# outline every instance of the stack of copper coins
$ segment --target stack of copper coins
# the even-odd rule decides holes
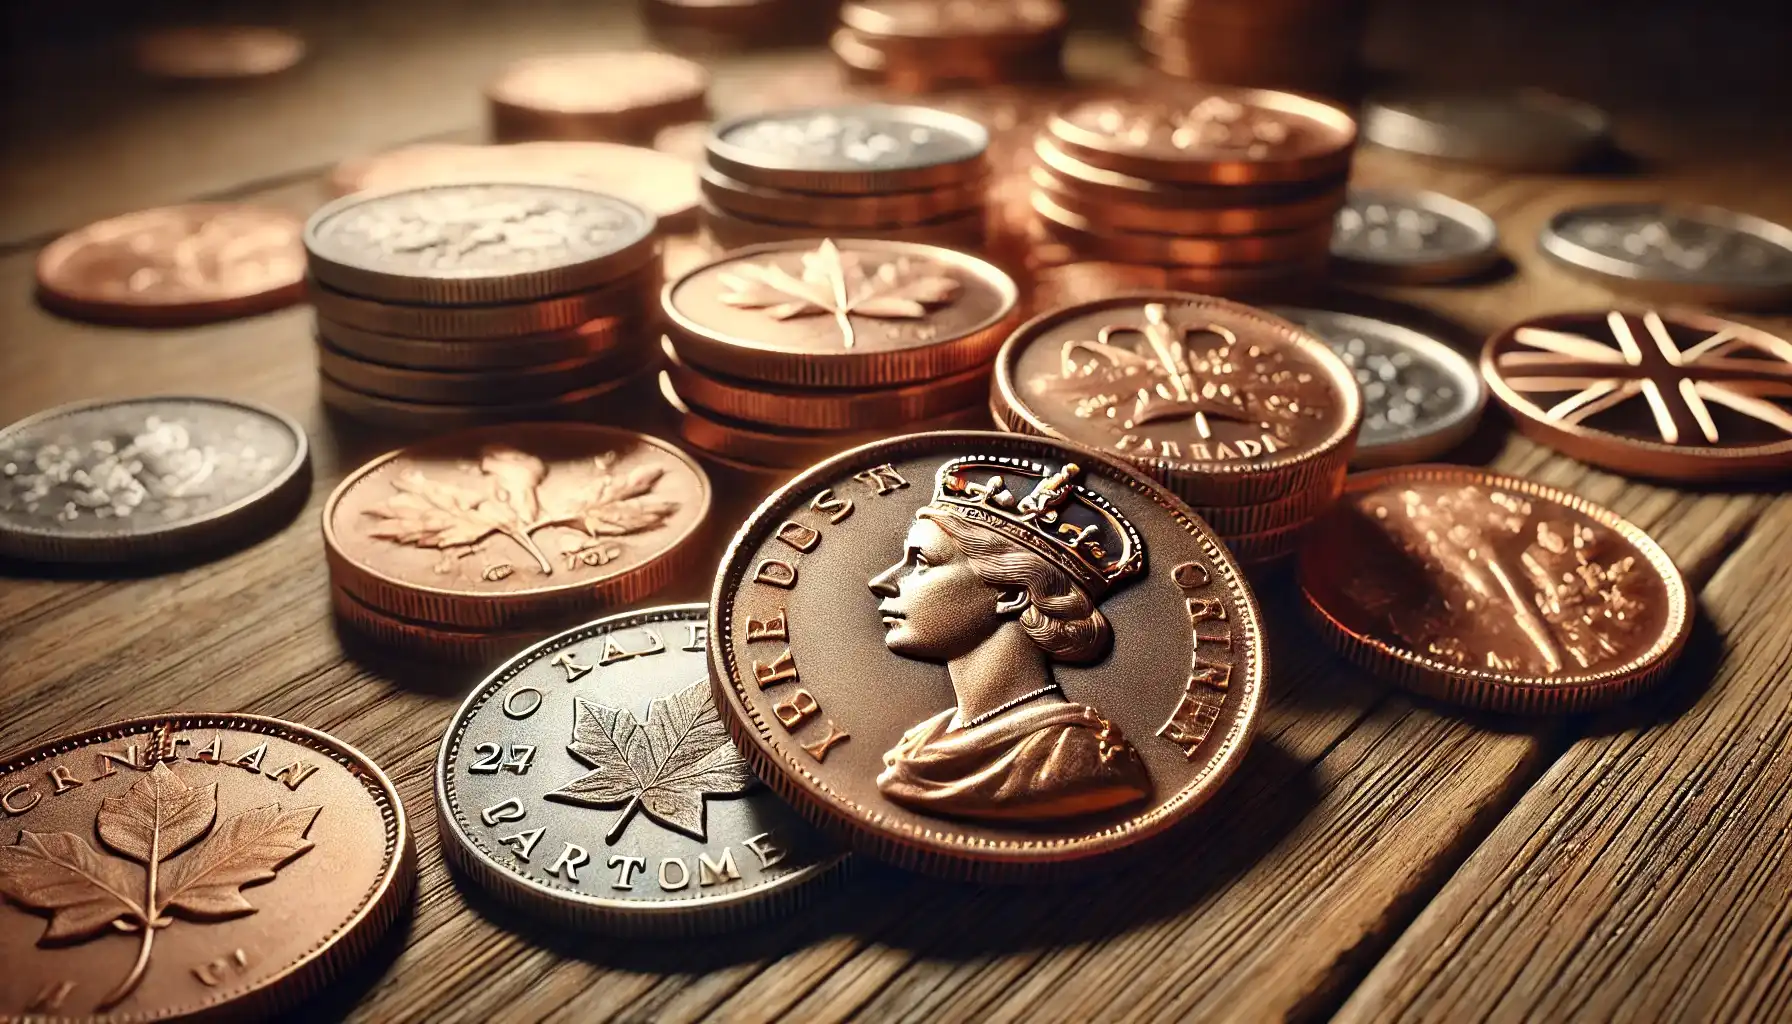
[[[680,415],[680,433],[689,444],[724,464],[773,470],[802,468],[845,449],[898,432],[989,426],[985,404],[992,355],[1017,322],[1017,288],[1003,271],[980,259],[948,249],[912,243],[823,239],[760,245],[728,253],[673,280],[663,293],[669,367],[661,379],[665,396]]]
[[[831,49],[852,77],[900,91],[920,93],[958,87],[976,87],[1018,82],[1052,81],[1062,77],[1062,55],[1067,19],[1061,0],[849,0],[840,7],[840,25],[830,41]]]
[[[646,144],[665,126],[706,118],[709,74],[700,64],[673,55],[650,51],[624,51],[540,56],[516,62],[505,69],[486,88],[492,137],[500,143],[539,140],[608,140]]]
[[[654,358],[643,323],[651,314],[661,275],[652,213],[612,196],[566,185],[465,183],[350,195],[319,209],[305,228],[323,401],[332,409],[372,425],[403,430],[431,430],[532,419],[584,418],[603,409]]]
[[[1144,0],[1140,8],[1141,42],[1151,63],[1166,74],[1199,81],[1244,86],[1292,89],[1334,94],[1347,87],[1359,58],[1366,8],[1365,0]]]
[[[1038,163],[1032,170],[1034,223],[1031,262],[1034,269],[1084,262],[1126,265],[1159,274],[1175,287],[1234,297],[1268,297],[1306,293],[1324,277],[1335,215],[1344,202],[1346,179],[1356,136],[1356,123],[1345,110],[1325,102],[1285,92],[1189,85],[1144,99],[1093,99],[1070,106],[1049,119],[1034,145]]]
[[[1340,493],[1361,421],[1362,399],[1350,370],[1327,345],[1301,327],[1246,305],[1196,294],[1164,291],[1112,296],[1044,313],[1018,328],[998,353],[991,393],[991,410],[1004,430],[1055,437],[1129,460],[1164,482],[1208,522],[1246,566],[1269,567],[1294,553],[1303,530],[1332,504]]]
[[[827,20],[820,0],[640,0],[641,15],[650,36],[660,44],[677,51],[697,54],[724,53],[771,45],[790,45],[796,42],[818,42]]]
[[[832,236],[887,239],[973,249],[984,243],[988,132],[971,119],[924,107],[864,104],[755,114],[716,125],[707,143],[707,165],[703,171],[704,223],[713,241],[724,250],[765,242]]]

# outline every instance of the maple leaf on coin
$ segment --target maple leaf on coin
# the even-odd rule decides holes
[[[40,941],[50,943],[88,938],[108,928],[116,921],[143,916],[131,890],[140,886],[122,862],[95,851],[83,838],[72,833],[35,833],[22,829],[16,844],[0,848],[0,893],[22,906],[53,914]]]
[[[662,824],[699,840],[706,839],[705,798],[740,794],[750,788],[756,780],[738,749],[730,741],[712,699],[708,680],[700,680],[680,691],[652,701],[645,724],[637,721],[630,711],[577,699],[570,754],[594,770],[546,796],[550,799],[583,806],[606,807],[626,805],[605,836],[607,843],[615,843],[637,809]]]
[[[868,274],[862,254],[843,251],[829,238],[814,251],[802,254],[802,275],[794,275],[772,262],[743,262],[733,272],[720,275],[725,290],[718,296],[721,302],[738,308],[759,309],[779,321],[807,315],[832,314],[841,329],[843,348],[853,348],[856,338],[850,314],[886,319],[915,319],[925,316],[929,308],[951,302],[961,287],[944,266],[929,260],[903,257],[883,262]]]
[[[577,523],[591,537],[621,536],[658,527],[680,507],[677,502],[650,497],[652,490],[665,473],[662,466],[639,466],[621,475],[612,471],[617,460],[614,453],[608,453],[593,460],[597,472],[590,487],[574,492],[566,508],[557,513],[558,518]]]

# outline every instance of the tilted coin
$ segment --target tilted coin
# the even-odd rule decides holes
[[[0,974],[0,1013],[9,1019],[135,1021],[271,1018],[330,984],[363,958],[408,908],[415,881],[415,857],[410,828],[394,787],[380,769],[354,748],[318,731],[274,719],[234,714],[179,713],[124,721],[62,737],[0,762],[0,801],[6,824],[0,843],[0,954],[9,968]]]
[[[303,37],[278,28],[258,26],[187,26],[150,31],[138,37],[133,45],[137,67],[145,73],[169,79],[208,80],[251,78],[275,74],[296,65],[307,51]]]
[[[670,54],[648,51],[620,51],[531,57],[510,65],[485,88],[492,115],[494,134],[500,142],[536,139],[648,141],[657,130],[671,124],[703,118],[707,113],[708,72],[699,64]]]
[[[991,403],[1005,428],[1059,438],[1137,463],[1171,484],[1178,494],[1200,505],[1250,504],[1294,495],[1332,474],[1349,459],[1361,419],[1362,401],[1352,373],[1325,344],[1301,328],[1246,305],[1185,292],[1141,292],[1106,298],[1041,314],[1012,333],[997,357]]]
[[[197,323],[257,314],[290,305],[304,295],[305,256],[301,240],[303,219],[284,210],[244,204],[204,203],[151,209],[100,221],[58,238],[40,252],[35,268],[40,298],[50,307],[77,318],[151,325]]]
[[[1371,98],[1364,107],[1363,138],[1385,148],[1515,170],[1546,171],[1568,169],[1582,162],[1604,144],[1609,125],[1608,116],[1593,106],[1539,91],[1530,90],[1508,93],[1389,94]]]
[[[1476,208],[1434,192],[1398,192],[1353,188],[1336,216],[1330,251],[1343,268],[1356,276],[1399,283],[1427,283],[1457,280],[1481,272],[1499,260],[1498,231],[1492,219]]]
[[[1258,607],[1234,560],[1183,503],[1120,462],[1047,439],[986,433],[945,432],[898,437],[850,451],[811,468],[771,496],[745,523],[725,554],[711,604],[711,674],[728,728],[756,771],[782,795],[864,852],[928,873],[980,880],[1021,880],[1064,874],[1161,833],[1204,803],[1239,763],[1262,697],[1265,663]]]
[[[968,118],[925,107],[861,104],[750,115],[716,124],[707,146],[710,165],[725,175],[753,185],[790,190],[842,194],[863,194],[922,189],[961,182],[983,176],[990,134],[981,124]]]
[[[1610,511],[1575,495],[1533,482],[1463,467],[1415,466],[1369,472],[1350,479],[1343,499],[1311,528],[1301,548],[1298,579],[1318,625],[1345,656],[1378,676],[1432,696],[1476,707],[1515,712],[1571,712],[1602,705],[1647,688],[1670,668],[1690,632],[1692,609],[1687,586],[1668,555],[1643,531]]]
[[[529,183],[452,183],[341,197],[314,213],[304,229],[312,276],[322,285],[353,296],[395,302],[471,305],[543,299],[601,285],[638,270],[653,257],[655,219],[652,213],[626,200],[572,186]]]
[[[714,703],[706,668],[708,607],[694,604],[659,607],[600,619],[543,641],[511,659],[474,690],[450,724],[437,760],[435,782],[444,853],[463,873],[505,902],[558,923],[634,935],[693,935],[749,926],[810,901],[842,875],[846,856],[761,783],[732,743]]]
[[[1486,402],[1487,390],[1473,363],[1446,344],[1410,328],[1364,316],[1312,309],[1274,308],[1270,311],[1306,328],[1331,347],[1353,373],[1363,398],[1363,420],[1351,466],[1361,468],[1425,461],[1458,446],[1474,432]]]
[[[986,362],[1012,326],[1019,295],[1014,282],[1002,270],[974,256],[934,246],[884,241],[815,239],[735,249],[667,284],[661,300],[681,358],[697,366],[739,378],[811,386],[888,386],[948,375]]]
[[[0,555],[37,561],[106,563],[181,556],[222,548],[252,536],[297,511],[309,493],[309,444],[303,429],[287,416],[250,403],[202,397],[157,396],[73,404],[42,412],[0,430]]]
[[[516,423],[434,438],[374,460],[348,476],[329,498],[322,515],[326,550],[335,584],[379,610],[418,621],[496,629],[557,614],[573,614],[642,598],[692,566],[698,545],[691,543],[707,516],[711,499],[710,482],[697,464],[667,442],[629,431],[583,424]]]
[[[1520,431],[1573,457],[1629,475],[1680,481],[1717,482],[1775,475],[1792,468],[1792,342],[1754,327],[1690,313],[1611,311],[1548,315],[1526,320],[1491,337],[1481,355],[1481,371],[1497,400],[1508,409]]]
[[[1770,307],[1792,297],[1792,229],[1752,216],[1718,208],[1649,203],[1615,203],[1569,208],[1554,215],[1544,229],[1539,243],[1544,253],[1571,267],[1598,276],[1607,286],[1680,301]]]

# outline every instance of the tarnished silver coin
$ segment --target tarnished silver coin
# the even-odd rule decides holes
[[[756,114],[716,124],[706,145],[709,166],[738,181],[766,188],[839,194],[864,194],[909,191],[962,182],[985,174],[989,132],[975,120],[940,110],[913,106],[861,104]]]
[[[1483,271],[1499,259],[1497,226],[1489,216],[1472,206],[1440,194],[1426,191],[1403,192],[1369,189],[1351,189],[1336,216],[1330,251],[1340,268],[1358,277],[1395,283],[1434,283],[1461,279]]]
[[[465,305],[536,300],[596,287],[641,268],[653,256],[656,220],[651,212],[627,200],[569,185],[509,183],[448,183],[377,193],[358,193],[336,200],[313,213],[303,235],[314,280],[349,295],[389,302]]]
[[[1564,170],[1582,162],[1604,145],[1609,126],[1607,114],[1595,107],[1538,90],[1502,93],[1386,94],[1370,98],[1364,106],[1361,128],[1363,138],[1379,146],[1429,156],[1515,170],[1536,171]]]
[[[0,430],[0,556],[39,561],[105,563],[182,556],[225,547],[295,513],[307,496],[310,479],[307,435],[295,421],[272,410],[240,401],[188,396],[158,396],[69,405],[45,411]]]
[[[1590,205],[1566,209],[1553,216],[1541,233],[1539,244],[1544,253],[1569,266],[1598,276],[1610,288],[1643,292],[1657,298],[1738,306],[1773,306],[1792,297],[1792,229],[1757,217],[1718,208],[1640,202]]]
[[[730,739],[713,700],[707,667],[707,605],[689,603],[606,617],[540,642],[508,661],[474,691],[451,722],[437,759],[436,785],[441,841],[450,861],[502,901],[563,924],[635,935],[693,935],[747,926],[808,901],[843,874],[845,855],[760,782]]]
[[[1332,348],[1350,368],[1363,395],[1363,420],[1351,466],[1360,469],[1426,461],[1461,444],[1475,429],[1487,399],[1486,388],[1473,363],[1446,344],[1410,328],[1372,318],[1339,312],[1280,307],[1271,311],[1306,328]]]

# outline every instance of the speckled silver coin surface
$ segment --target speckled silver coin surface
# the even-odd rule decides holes
[[[739,181],[770,188],[854,194],[922,189],[977,177],[986,171],[984,159],[989,143],[989,132],[975,120],[931,108],[899,105],[860,104],[755,114],[715,125],[706,148],[709,166]]]
[[[1431,157],[1462,161],[1511,170],[1536,171],[1564,170],[1581,163],[1605,144],[1610,118],[1596,107],[1540,91],[1523,90],[1514,92],[1460,93],[1389,93],[1371,97],[1364,105],[1361,126],[1363,138],[1375,145]]]
[[[1617,203],[1572,207],[1554,215],[1539,236],[1542,252],[1575,269],[1598,276],[1608,287],[1681,301],[1747,306],[1771,306],[1792,299],[1792,229],[1760,218],[1720,208],[1647,203]]]
[[[1330,251],[1340,270],[1356,277],[1395,283],[1434,283],[1461,279],[1483,271],[1499,259],[1498,232],[1492,219],[1472,206],[1434,192],[1351,189],[1336,216]]]

